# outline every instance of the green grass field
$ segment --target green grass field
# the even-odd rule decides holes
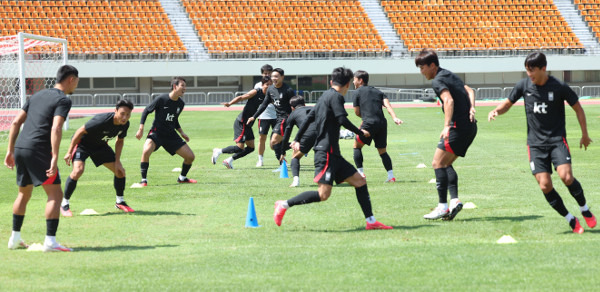
[[[107,169],[94,167],[90,160],[71,201],[74,218],[61,218],[57,240],[76,252],[48,254],[0,248],[0,291],[36,291],[45,289],[67,291],[134,290],[139,291],[256,290],[376,290],[502,290],[596,290],[600,281],[594,276],[600,265],[597,249],[600,229],[586,231],[581,235],[573,234],[566,221],[547,204],[528,167],[526,145],[526,128],[523,106],[517,106],[491,124],[486,121],[490,107],[478,107],[479,133],[466,156],[455,163],[459,178],[459,191],[462,202],[473,202],[478,208],[463,210],[453,222],[427,221],[422,218],[438,202],[430,164],[444,120],[440,108],[395,108],[405,125],[389,125],[388,148],[398,183],[384,185],[386,174],[374,147],[364,148],[365,168],[375,216],[381,222],[394,226],[394,230],[367,231],[353,188],[345,184],[334,187],[332,197],[326,202],[295,207],[288,211],[280,228],[272,221],[273,203],[279,199],[286,199],[306,190],[314,190],[312,156],[302,159],[301,188],[287,188],[292,179],[281,179],[272,170],[278,167],[272,151],[267,149],[264,168],[255,168],[257,152],[234,162],[234,170],[210,163],[212,148],[232,145],[232,123],[238,112],[184,112],[180,120],[197,158],[188,176],[199,180],[198,185],[178,185],[172,168],[181,167],[182,159],[160,150],[151,156],[148,188],[126,190],[126,201],[137,211],[133,214],[124,214],[114,209],[113,177]],[[574,164],[574,173],[583,186],[592,211],[600,211],[599,151],[600,106],[585,105],[590,135],[595,141],[587,151],[579,150],[580,130],[572,110],[568,109],[567,128]],[[22,236],[29,244],[43,242],[46,227],[43,213],[46,197],[41,188],[35,188],[22,229]],[[11,231],[13,202],[17,192],[14,172],[4,168],[0,173],[0,238],[4,247]],[[140,115],[132,116],[122,160],[127,172],[127,185],[140,181],[139,163],[143,142],[134,138]],[[581,219],[577,204],[555,173],[555,186],[570,211]],[[249,197],[254,198],[260,228],[244,229]],[[64,133],[60,157],[64,155],[73,131],[89,119],[71,120],[71,129]],[[352,140],[340,140],[343,155],[352,163]],[[513,236],[517,244],[500,245],[495,242],[503,235]],[[90,207],[100,215],[82,217],[79,212]],[[63,184],[70,170],[62,161],[60,168]],[[420,163],[426,163],[427,169],[415,168]],[[359,119],[351,114],[351,119],[358,125]]]

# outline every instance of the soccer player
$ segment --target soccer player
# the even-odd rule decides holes
[[[290,103],[293,112],[290,114],[286,123],[285,133],[282,142],[284,149],[281,159],[284,159],[285,155],[285,151],[289,148],[289,141],[294,125],[300,128],[302,124],[306,121],[308,115],[313,108],[305,106],[305,102],[303,97],[298,95],[291,98]],[[295,187],[299,186],[300,159],[311,150],[315,143],[317,134],[316,129],[316,123],[311,123],[305,133],[301,138],[299,142],[300,143],[299,150],[293,152],[293,157],[291,161],[291,166],[293,177],[293,181],[290,187]]]
[[[78,71],[74,66],[64,65],[58,69],[55,88],[49,89],[43,89],[32,96],[23,106],[11,124],[8,139],[8,147],[4,163],[11,171],[16,165],[17,175],[18,195],[13,205],[13,222],[12,233],[8,242],[8,249],[27,248],[27,244],[21,239],[21,228],[23,223],[27,205],[31,197],[34,186],[42,186],[48,197],[45,210],[46,224],[46,235],[42,249],[47,252],[68,252],[73,250],[59,244],[56,240],[56,233],[58,228],[60,213],[60,201],[63,195],[61,188],[61,182],[57,164],[63,124],[68,115],[72,102],[65,94],[72,94],[77,87],[79,82]],[[22,124],[23,128],[20,136],[19,134]]]
[[[439,67],[439,61],[436,52],[430,49],[423,49],[415,59],[415,63],[424,77],[429,80],[433,80],[432,85],[434,91],[441,101],[444,114],[444,125],[432,162],[436,179],[436,186],[439,198],[438,205],[431,213],[424,215],[425,219],[437,219],[452,220],[462,209],[463,205],[458,196],[458,177],[452,163],[459,157],[464,157],[477,132],[477,127],[475,117],[475,95],[472,89],[466,85],[453,73],[448,70]],[[448,190],[451,197],[450,208],[447,203],[447,196]]]
[[[316,123],[317,137],[314,154],[315,176],[314,181],[318,183],[318,191],[306,191],[288,200],[280,200],[275,203],[274,220],[279,227],[286,211],[293,206],[323,201],[327,200],[331,194],[334,181],[337,183],[346,182],[355,187],[356,195],[366,220],[366,229],[392,229],[392,227],[384,225],[376,220],[373,214],[368,190],[365,179],[358,173],[354,167],[341,156],[339,144],[339,131],[341,125],[359,135],[369,136],[369,132],[364,129],[360,130],[349,121],[344,106],[344,96],[348,91],[353,75],[351,70],[343,67],[338,67],[333,70],[331,77],[331,88],[320,97],[315,107],[309,114],[299,130],[292,144],[292,149],[300,152],[300,142],[312,122]]]
[[[177,180],[178,183],[197,183],[197,180],[186,178],[187,174],[190,169],[195,158],[195,156],[190,147],[185,142],[189,142],[189,138],[182,129],[179,123],[178,118],[184,107],[185,103],[181,98],[185,92],[186,86],[186,80],[182,77],[174,77],[171,82],[172,92],[160,95],[153,100],[143,111],[140,122],[140,126],[136,134],[137,140],[141,139],[144,129],[144,124],[149,113],[156,111],[152,127],[148,134],[145,142],[141,159],[141,173],[142,179],[140,184],[143,187],[147,186],[147,172],[149,168],[149,159],[152,153],[157,150],[162,146],[171,156],[177,154],[183,158],[182,170]]]
[[[387,122],[382,110],[384,106],[392,118],[395,124],[400,125],[402,121],[398,119],[387,97],[379,90],[374,87],[368,85],[369,79],[369,74],[365,71],[359,70],[354,73],[353,83],[356,89],[353,103],[355,114],[363,119],[360,129],[365,129],[371,134],[369,138],[362,140],[357,136],[354,142],[354,159],[358,172],[364,177],[363,159],[362,150],[365,144],[370,145],[373,139],[388,176],[386,182],[396,182],[393,172],[392,161],[386,150],[387,142]]]
[[[258,131],[259,135],[258,146],[258,160],[255,167],[262,167],[264,163],[264,155],[267,138],[270,129],[273,130],[277,121],[277,117],[274,105],[271,103],[269,103],[266,109],[258,118]],[[270,79],[273,69],[272,65],[266,64],[261,67],[261,75]],[[254,88],[258,90],[262,89],[262,82],[256,83]]]
[[[295,95],[294,90],[284,83],[284,70],[280,68],[276,68],[272,71],[271,79],[273,83],[267,90],[266,97],[262,104],[252,118],[249,118],[248,123],[252,123],[266,108],[269,103],[273,103],[276,110],[277,120],[270,143],[271,146],[275,152],[277,160],[280,160],[283,150],[281,142],[284,134],[284,130],[285,122],[291,112],[291,107],[289,103],[290,99]]]
[[[127,100],[119,100],[113,112],[97,114],[77,130],[74,134],[64,159],[69,167],[73,161],[73,169],[65,184],[64,198],[61,204],[61,214],[66,217],[73,217],[72,213],[70,209],[70,199],[77,185],[79,178],[83,175],[85,168],[85,162],[88,157],[91,158],[96,167],[103,165],[114,173],[114,180],[113,184],[116,192],[116,202],[115,207],[125,212],[135,212],[127,204],[124,200],[124,191],[126,182],[125,171],[120,160],[125,138],[129,127],[129,120],[133,107],[133,103]],[[117,136],[114,151],[108,144],[109,141]]]
[[[522,97],[524,98],[528,132],[527,139],[530,168],[540,187],[547,201],[560,215],[564,217],[574,232],[579,234],[584,232],[577,218],[570,213],[565,206],[560,196],[554,188],[551,177],[553,164],[561,179],[577,202],[584,219],[590,228],[595,228],[597,221],[587,205],[582,186],[572,174],[571,157],[566,138],[565,119],[565,100],[575,112],[582,132],[580,147],[587,147],[592,141],[588,134],[585,114],[576,94],[567,84],[549,75],[546,70],[547,63],[545,55],[540,52],[533,52],[527,56],[524,64],[528,77],[519,81],[510,93],[509,97],[488,114],[488,121],[495,120],[496,117],[505,113]]]
[[[247,100],[247,102],[243,109],[234,122],[234,140],[237,144],[222,149],[220,148],[214,148],[211,162],[215,165],[220,154],[225,153],[233,153],[233,155],[223,161],[223,165],[229,169],[233,169],[232,161],[241,158],[254,151],[254,134],[252,128],[252,124],[247,125],[246,123],[249,117],[251,117],[262,103],[265,97],[266,89],[271,85],[271,81],[269,77],[263,77],[261,82],[262,86],[260,89],[253,89],[243,95],[236,97],[229,102],[223,103],[224,107],[228,107],[243,100]]]

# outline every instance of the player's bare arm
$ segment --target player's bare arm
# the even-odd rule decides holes
[[[474,90],[467,85],[464,85],[464,87],[469,97],[469,99],[471,103],[471,107],[469,113],[469,117],[471,122],[474,122],[475,120],[475,112],[476,114],[475,105],[475,94]]]
[[[583,145],[586,151],[588,146],[591,142],[593,142],[589,136],[587,129],[587,125],[585,113],[580,103],[576,102],[572,107],[575,112],[581,129],[582,135],[581,139],[580,140],[580,147],[581,149]]]
[[[220,103],[226,107],[228,107],[241,101],[249,99],[253,97],[257,94],[257,90],[253,89],[248,92],[247,93],[236,97],[229,102]]]
[[[66,155],[65,153],[64,159],[67,165],[70,166],[71,164],[72,158],[72,154],[75,147],[80,142],[83,135],[87,134],[87,132],[85,129],[85,125],[79,128],[74,134],[72,138],[68,149]]]
[[[489,112],[488,117],[488,121],[495,120],[495,116],[496,117],[505,113],[511,108],[513,104],[510,100],[506,99],[493,110]]]
[[[21,110],[17,116],[13,121],[10,128],[8,138],[8,144],[7,151],[4,163],[8,168],[12,170],[15,166],[14,155],[14,148],[16,140],[21,128],[21,126],[25,121],[27,117],[27,113],[25,111]]]
[[[355,111],[356,116],[361,117],[360,107],[359,106],[355,106],[354,109],[354,113]]]
[[[398,118],[397,117],[389,101],[389,99],[385,98],[383,100],[383,105],[392,118],[395,124],[399,125],[403,123],[403,121]]]
[[[51,132],[51,148],[52,150],[51,157],[52,155],[50,169],[46,170],[46,175],[49,177],[56,175],[58,171],[57,163],[60,144],[62,137],[62,129],[65,118],[61,116],[54,116]]]
[[[440,138],[447,140],[449,136],[449,130],[451,126],[451,123],[454,110],[454,102],[453,98],[450,93],[448,89],[441,91],[441,96],[439,97],[443,100],[444,104],[443,106],[444,108],[444,112],[445,116],[444,121],[444,127],[440,135]]]

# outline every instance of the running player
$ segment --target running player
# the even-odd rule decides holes
[[[436,184],[439,200],[438,205],[431,213],[424,215],[424,219],[437,219],[452,220],[461,210],[463,205],[458,196],[458,177],[452,163],[459,157],[464,157],[477,132],[477,127],[475,117],[475,95],[472,89],[466,85],[454,73],[439,67],[439,61],[436,52],[430,49],[423,49],[415,59],[415,63],[424,77],[432,82],[432,86],[437,96],[441,99],[444,116],[444,127],[440,135],[440,139],[432,163],[436,178]],[[450,208],[447,203],[447,194],[449,190],[451,198]]]
[[[141,159],[141,173],[142,179],[140,184],[144,187],[147,186],[147,173],[149,166],[149,159],[152,153],[157,150],[162,146],[171,156],[177,154],[183,158],[182,170],[177,180],[178,183],[196,183],[196,180],[187,178],[187,174],[190,169],[195,158],[194,154],[186,142],[189,142],[189,137],[183,131],[179,123],[178,118],[183,109],[185,104],[181,97],[185,93],[186,85],[186,80],[182,77],[174,77],[171,82],[172,92],[160,95],[144,109],[140,122],[140,126],[136,134],[138,141],[142,137],[144,130],[144,124],[149,113],[156,111],[154,122],[145,142]]]
[[[369,136],[369,132],[365,130],[360,130],[349,121],[344,106],[344,96],[348,91],[353,75],[350,69],[339,67],[333,70],[331,77],[331,88],[320,97],[315,107],[309,114],[299,130],[292,144],[292,149],[300,152],[300,143],[310,124],[314,122],[318,133],[314,151],[315,176],[314,181],[318,183],[318,191],[306,191],[288,200],[280,200],[275,203],[274,220],[279,227],[287,209],[293,206],[323,201],[327,200],[331,194],[333,183],[347,182],[355,188],[357,198],[366,219],[366,229],[392,229],[392,227],[384,225],[376,220],[372,212],[370,197],[365,179],[358,173],[354,167],[341,156],[339,145],[339,131],[341,125],[359,135]]]
[[[277,121],[277,117],[274,105],[271,103],[269,103],[266,109],[258,118],[258,131],[259,135],[258,146],[258,160],[255,167],[262,167],[264,163],[264,155],[267,136],[270,130],[274,129],[275,125]],[[266,64],[261,67],[261,75],[270,79],[273,69],[272,65]],[[256,83],[254,88],[258,90],[262,89],[262,82]]]
[[[124,200],[124,191],[126,183],[125,170],[120,160],[125,138],[129,127],[129,119],[134,106],[129,100],[119,100],[116,105],[114,112],[97,114],[77,130],[72,137],[70,145],[64,159],[69,167],[73,161],[73,169],[65,184],[64,198],[61,204],[61,214],[66,217],[73,216],[70,207],[70,199],[77,185],[79,178],[83,175],[85,168],[85,160],[89,157],[91,158],[96,167],[103,165],[115,174],[113,183],[116,193],[116,202],[115,207],[125,212],[135,212],[127,204]],[[114,151],[108,144],[109,141],[117,136]]]
[[[387,97],[379,90],[374,87],[368,86],[369,78],[369,74],[365,71],[359,70],[354,73],[353,83],[356,89],[353,103],[355,114],[363,119],[360,129],[365,129],[372,135],[364,140],[362,140],[357,136],[354,142],[354,159],[358,172],[364,177],[363,159],[362,150],[365,144],[370,145],[373,139],[388,176],[386,182],[396,182],[393,172],[392,161],[386,150],[387,142],[387,122],[381,108],[385,107],[392,118],[395,124],[400,125],[402,121],[398,119]]]
[[[275,128],[273,129],[273,133],[270,144],[274,151],[277,159],[279,160],[282,153],[282,144],[281,144],[284,133],[285,122],[291,112],[291,107],[289,103],[290,99],[295,95],[294,90],[284,83],[284,70],[280,68],[277,68],[272,71],[271,79],[273,83],[267,90],[266,97],[263,103],[254,115],[253,117],[249,118],[248,123],[253,122],[256,118],[259,115],[264,111],[269,103],[273,103],[275,107],[277,115],[277,120]]]
[[[595,217],[590,211],[587,205],[582,186],[572,174],[571,157],[566,138],[565,117],[565,101],[569,104],[575,112],[582,132],[580,147],[587,147],[592,141],[588,134],[585,114],[576,94],[567,84],[549,75],[546,70],[547,63],[545,55],[540,52],[534,52],[528,55],[524,63],[528,77],[518,82],[511,92],[508,98],[488,114],[488,121],[495,120],[496,116],[506,113],[522,96],[524,100],[528,132],[527,139],[530,168],[548,202],[559,214],[565,218],[574,232],[579,234],[584,232],[577,218],[570,213],[565,206],[558,192],[554,189],[551,177],[553,164],[561,179],[577,202],[584,219],[590,228],[594,228],[597,222]]]
[[[13,220],[12,233],[8,242],[8,249],[24,248],[28,247],[22,239],[20,232],[23,223],[27,205],[31,197],[34,186],[42,186],[48,197],[45,210],[46,224],[46,235],[42,249],[47,252],[57,251],[68,252],[72,250],[59,244],[56,240],[56,233],[58,228],[60,213],[60,201],[63,195],[61,188],[61,182],[57,164],[63,124],[71,108],[71,101],[65,94],[72,94],[77,87],[79,81],[77,68],[69,65],[59,67],[55,87],[51,89],[43,89],[32,96],[23,106],[11,124],[8,139],[8,147],[4,163],[11,171],[16,165],[17,175],[18,195],[13,205]],[[22,124],[23,128],[20,136],[19,134]]]
[[[270,77],[263,77],[261,82],[262,86],[260,89],[253,89],[243,95],[236,97],[229,102],[223,103],[224,107],[228,107],[243,100],[247,100],[247,102],[243,109],[234,122],[234,140],[237,144],[222,149],[220,148],[214,148],[211,162],[215,165],[220,154],[225,153],[233,153],[233,155],[223,161],[223,165],[230,169],[233,169],[232,161],[241,158],[254,151],[254,134],[252,128],[252,124],[247,125],[246,123],[249,117],[251,117],[262,103],[265,98],[266,89],[270,86],[271,82]]]
[[[291,135],[293,127],[296,126],[300,128],[305,121],[309,113],[314,108],[305,106],[305,102],[303,97],[298,95],[291,98],[290,103],[293,112],[290,114],[286,123],[285,133],[282,142],[284,149],[281,159],[285,159],[285,152],[289,147],[289,139]],[[315,143],[317,134],[316,129],[316,123],[311,123],[303,136],[301,137],[299,150],[292,153],[293,157],[291,161],[291,166],[293,177],[293,181],[290,187],[295,187],[299,186],[299,181],[300,159],[311,150]]]

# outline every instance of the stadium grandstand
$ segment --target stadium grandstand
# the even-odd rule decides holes
[[[471,86],[478,89],[478,98],[500,98],[515,81],[523,77],[523,60],[525,55],[534,50],[542,50],[551,58],[549,72],[579,88],[580,95],[599,96],[594,86],[600,82],[599,54],[600,16],[600,0],[311,0],[203,0],[66,0],[62,1],[0,0],[0,36],[8,36],[23,32],[68,40],[69,62],[80,68],[82,79],[78,93],[87,96],[80,100],[95,100],[97,95],[109,95],[109,99],[127,97],[132,98],[142,104],[150,100],[153,93],[168,91],[168,78],[178,75],[188,78],[188,96],[191,104],[217,103],[237,93],[249,90],[256,81],[260,66],[266,63],[285,69],[287,81],[312,101],[319,97],[318,92],[327,89],[328,75],[333,67],[343,65],[355,70],[364,69],[371,73],[371,84],[386,89],[395,101],[427,98],[429,83],[421,77],[413,62],[414,55],[423,48],[435,48],[444,60],[442,66],[456,72]],[[81,106],[90,104],[74,102]]]

